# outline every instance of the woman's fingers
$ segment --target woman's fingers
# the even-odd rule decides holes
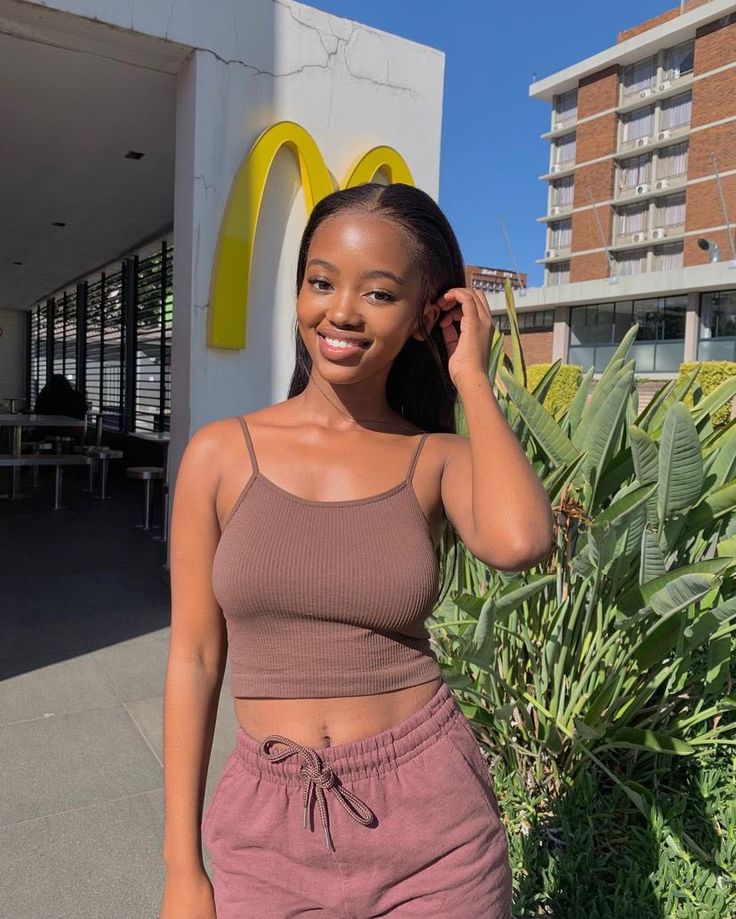
[[[464,315],[463,304],[466,304],[467,310],[466,314],[471,320],[476,317],[481,321],[487,324],[491,324],[491,313],[485,296],[473,289],[467,288],[452,288],[444,293],[438,298],[437,302],[441,309],[449,311],[447,315],[441,319],[441,324],[445,325],[460,318]]]

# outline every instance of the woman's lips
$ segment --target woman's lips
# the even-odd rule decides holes
[[[351,357],[360,352],[366,350],[369,345],[339,346],[333,346],[319,333],[317,333],[321,353],[326,357],[330,359],[343,359],[347,357]]]

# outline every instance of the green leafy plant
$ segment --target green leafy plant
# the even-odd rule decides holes
[[[590,367],[569,407],[554,417],[542,405],[561,362],[556,361],[529,392],[511,287],[506,285],[512,356],[505,356],[501,334],[494,329],[489,374],[501,408],[546,489],[557,520],[547,563],[523,572],[491,571],[459,544],[455,584],[429,624],[446,677],[482,739],[509,768],[522,776],[528,791],[555,794],[593,764],[617,783],[641,813],[649,818],[656,804],[650,790],[634,779],[620,779],[614,766],[620,756],[690,756],[706,746],[736,743],[730,736],[735,724],[722,716],[736,707],[728,670],[736,627],[736,517],[736,419],[716,428],[711,417],[736,396],[736,379],[729,378],[688,407],[684,401],[698,375],[697,365],[682,381],[667,381],[639,414],[634,360],[627,357],[639,326],[628,330],[594,389]]]

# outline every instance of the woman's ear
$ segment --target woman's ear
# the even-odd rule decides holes
[[[424,337],[420,330],[420,322],[423,323],[428,336],[435,324],[441,311],[440,307],[435,302],[426,302],[423,313],[417,323],[417,327],[411,336],[420,341],[424,341]]]

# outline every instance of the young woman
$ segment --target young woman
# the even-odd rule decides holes
[[[209,423],[195,433],[184,452],[176,483],[171,536],[172,622],[164,708],[165,818],[163,919],[283,919],[302,916],[503,919],[510,916],[511,884],[507,839],[485,761],[465,716],[444,681],[424,623],[438,600],[439,562],[453,532],[486,565],[520,571],[547,556],[553,519],[546,494],[495,400],[487,372],[493,320],[484,297],[465,286],[462,254],[445,216],[427,194],[406,185],[369,184],[329,195],[314,208],[304,232],[297,267],[296,365],[287,400],[245,415]],[[200,820],[218,698],[229,654],[237,729],[235,744]],[[454,434],[454,405],[462,400],[470,438]],[[200,831],[212,861],[213,884],[204,870]]]

